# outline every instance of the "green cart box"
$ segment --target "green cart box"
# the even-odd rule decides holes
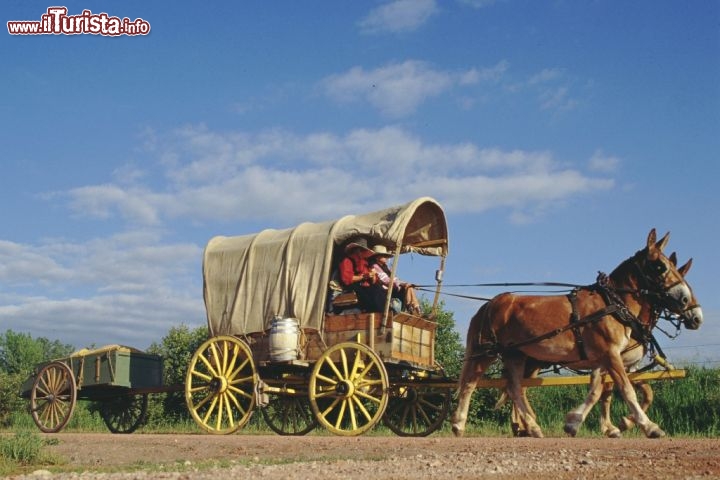
[[[64,364],[72,371],[78,392],[78,398],[91,398],[99,391],[118,388],[137,389],[153,389],[161,387],[163,383],[163,365],[161,356],[145,353],[134,348],[120,345],[110,345],[95,349],[82,349],[65,358],[53,360]],[[22,388],[22,396],[27,397],[30,393],[37,375],[44,367],[53,362],[47,362],[37,365],[32,375],[27,379]]]
[[[98,386],[117,387],[124,387],[134,389],[158,387],[162,385],[162,357],[137,350],[130,347],[115,345],[111,345],[99,349],[89,350],[85,349],[74,353],[65,361],[72,370],[75,376],[78,388]]]

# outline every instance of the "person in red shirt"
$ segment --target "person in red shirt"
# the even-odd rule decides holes
[[[378,281],[376,274],[368,264],[368,259],[374,252],[368,248],[367,240],[363,238],[357,238],[350,241],[345,248],[345,256],[339,264],[340,281],[344,288],[355,292],[362,310],[368,312],[383,312],[385,304],[385,290]]]
[[[421,308],[415,292],[414,285],[403,281],[396,277],[391,285],[390,281],[391,277],[391,269],[386,262],[393,256],[384,245],[376,245],[372,248],[373,252],[368,261],[371,269],[375,272],[378,282],[386,292],[388,287],[392,286],[393,291],[391,296],[400,300],[403,308],[408,312],[414,315],[421,316]]]

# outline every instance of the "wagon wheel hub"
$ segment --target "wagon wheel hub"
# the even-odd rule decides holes
[[[342,398],[348,398],[354,395],[355,387],[354,383],[348,380],[343,380],[338,382],[335,388],[336,393]]]
[[[416,403],[418,400],[418,393],[416,389],[414,388],[407,388],[407,389],[402,396],[406,401],[412,403]]]
[[[227,378],[220,376],[216,376],[211,380],[209,385],[210,389],[217,393],[222,393],[226,391],[228,386]]]

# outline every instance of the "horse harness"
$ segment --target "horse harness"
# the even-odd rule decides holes
[[[632,330],[633,335],[640,344],[646,346],[650,344],[658,353],[661,357],[665,357],[651,331],[654,322],[650,322],[650,329],[645,325],[634,315],[628,309],[618,294],[609,284],[607,275],[599,271],[596,283],[591,285],[574,288],[567,296],[572,308],[569,324],[527,340],[502,346],[493,337],[494,341],[481,343],[477,352],[471,357],[490,356],[497,356],[506,351],[510,351],[554,337],[569,330],[573,332],[579,351],[581,360],[588,360],[582,336],[582,328],[598,321],[605,316],[609,315]],[[602,296],[607,306],[582,318],[578,315],[577,298],[577,292],[584,289],[598,292]],[[659,316],[659,312],[654,308],[652,313],[654,321]],[[637,348],[637,345],[629,348]]]

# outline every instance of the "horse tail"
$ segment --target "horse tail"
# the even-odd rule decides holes
[[[477,373],[475,372],[478,360],[482,357],[487,356],[480,349],[482,331],[489,320],[490,301],[481,306],[477,312],[472,318],[469,325],[467,334],[465,354],[458,384],[460,387],[455,392],[455,399],[459,394],[460,388],[467,383],[471,381],[477,382]]]

